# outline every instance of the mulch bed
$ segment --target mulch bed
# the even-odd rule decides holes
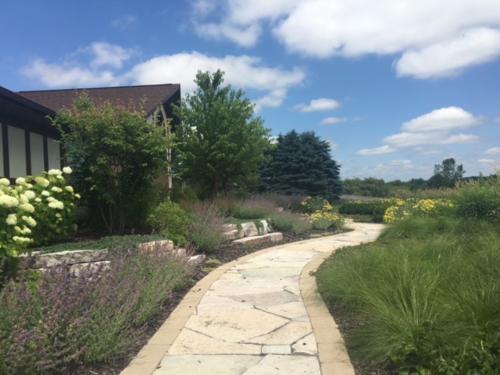
[[[201,266],[196,271],[186,289],[175,293],[167,301],[158,317],[150,322],[144,333],[141,337],[137,337],[136,345],[130,350],[129,354],[125,357],[109,363],[96,366],[86,366],[79,369],[73,374],[78,375],[114,375],[118,374],[124,369],[160,327],[170,314],[177,306],[185,295],[196,282],[203,278],[209,271]],[[276,243],[268,243],[252,246],[247,246],[237,245],[229,243],[223,246],[215,254],[208,254],[207,258],[215,258],[223,264],[234,260],[240,257],[268,247],[280,245],[312,238],[312,236],[319,236],[320,232],[309,232],[301,235],[297,235],[284,233],[284,240]],[[334,232],[322,232],[329,235],[340,233],[340,231]]]

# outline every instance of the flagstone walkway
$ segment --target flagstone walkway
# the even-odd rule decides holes
[[[301,272],[306,264],[316,257],[324,258],[337,248],[354,245],[375,240],[382,229],[382,224],[350,224],[354,230],[337,235],[307,240],[278,246],[260,251],[235,262],[212,283],[179,331],[178,335],[168,343],[168,350],[154,371],[154,375],[318,375],[327,375],[318,352],[316,325],[312,323],[304,302],[305,294],[310,293],[301,289],[299,284]],[[329,332],[321,332],[324,338]]]

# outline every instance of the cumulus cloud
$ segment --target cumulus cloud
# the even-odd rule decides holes
[[[383,145],[383,146],[372,148],[367,148],[356,151],[358,155],[367,156],[383,155],[393,153],[397,150],[387,145]]]
[[[76,67],[63,64],[49,63],[42,59],[37,59],[22,70],[25,76],[38,81],[45,86],[51,88],[57,88],[64,87],[68,88],[79,87],[86,87],[104,85],[104,86],[115,85],[122,83],[123,79],[115,75],[114,72],[107,70],[97,72],[85,67]]]
[[[365,149],[358,151],[358,155],[377,155],[377,150],[396,150],[401,148],[418,147],[432,145],[438,145],[461,144],[475,142],[479,140],[478,136],[473,134],[453,133],[455,131],[476,126],[481,123],[481,119],[458,107],[448,107],[435,110],[406,122],[401,127],[402,132],[383,138],[383,146],[372,149]],[[374,154],[369,152],[376,152]]]
[[[91,63],[94,67],[109,66],[113,68],[121,68],[126,61],[130,59],[133,55],[134,51],[131,49],[127,49],[120,46],[104,42],[92,42],[88,47],[89,52],[94,56]]]
[[[484,154],[489,155],[496,155],[500,154],[500,147],[494,147],[487,149],[484,153]]]
[[[84,48],[92,54],[89,64],[70,63],[66,62],[56,63],[49,63],[42,59],[35,60],[22,70],[25,75],[40,82],[47,87],[86,87],[100,85],[106,86],[120,84],[145,84],[180,83],[184,94],[190,92],[196,88],[194,81],[197,71],[207,71],[214,72],[218,69],[225,71],[225,82],[239,88],[250,89],[263,95],[255,101],[258,109],[265,107],[276,107],[282,104],[290,88],[301,84],[305,78],[305,74],[300,68],[285,69],[265,65],[260,58],[243,55],[236,56],[228,55],[221,57],[210,56],[196,52],[183,52],[174,54],[157,56],[134,65],[127,69],[123,69],[124,62],[130,58],[132,52],[118,46],[98,42]]]
[[[457,74],[467,67],[491,61],[500,55],[500,31],[489,28],[479,28],[468,31],[464,34],[446,41],[436,43],[418,50],[412,50],[404,53],[396,64],[396,69],[399,76],[412,76],[423,79],[427,78],[443,76],[452,76]]]
[[[499,55],[500,2],[496,0],[419,0],[382,0],[374,2],[362,2],[355,0],[277,0],[273,1],[263,0],[250,1],[240,0],[223,0],[203,14],[203,19],[197,18],[195,22],[217,24],[224,28],[247,30],[250,26],[266,27],[289,51],[316,58],[327,58],[338,56],[350,58],[370,54],[402,56],[395,65],[398,74],[419,78],[442,77],[456,74],[470,66],[490,61]],[[221,38],[221,34],[213,35],[207,34],[209,38]],[[232,40],[244,46],[246,41]]]
[[[334,125],[346,122],[349,120],[345,117],[326,117],[328,118],[324,118],[321,122],[322,125]]]
[[[404,123],[402,127],[404,131],[420,133],[423,132],[436,132],[434,131],[442,132],[446,131],[446,132],[460,129],[464,129],[479,125],[480,119],[459,107],[455,107],[447,107],[435,110],[423,115]]]
[[[496,161],[492,159],[488,159],[482,158],[483,159],[479,159],[478,162],[484,164],[494,164],[495,162]]]
[[[306,103],[301,103],[295,106],[295,109],[301,112],[308,112],[329,111],[334,110],[340,107],[341,103],[336,100],[328,98],[318,98],[316,99],[312,99],[309,103],[305,104]]]
[[[217,40],[227,39],[236,43],[244,47],[251,47],[255,45],[261,33],[261,29],[259,25],[250,25],[246,27],[236,27],[230,24],[205,23],[205,24],[194,25],[198,35]]]

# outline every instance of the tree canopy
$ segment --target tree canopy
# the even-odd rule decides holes
[[[224,73],[219,70],[212,74],[208,72],[198,72],[195,81],[197,88],[193,94],[188,95],[176,109],[178,116],[183,120],[176,132],[177,142],[177,170],[181,178],[193,185],[204,196],[214,196],[225,191],[245,188],[257,185],[258,177],[258,171],[265,157],[265,151],[269,148],[268,130],[264,128],[262,119],[254,115],[254,106],[241,90],[236,90],[228,85],[224,85]]]
[[[465,172],[462,164],[458,165],[457,164],[454,158],[448,158],[443,160],[440,164],[436,164],[434,170],[434,175],[430,178],[428,182],[428,186],[433,188],[452,187],[459,181],[462,180]]]
[[[328,142],[320,139],[312,132],[299,133],[292,131],[284,135],[280,135],[275,146],[269,153],[270,158],[262,170],[262,186],[263,190],[287,194],[297,194],[323,197],[329,199],[337,199],[341,190],[339,175],[339,166],[332,158],[330,154],[331,150]]]

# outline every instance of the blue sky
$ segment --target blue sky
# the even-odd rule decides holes
[[[245,89],[274,135],[292,130],[313,131],[332,142],[334,158],[341,163],[343,177],[380,177],[389,179],[431,176],[434,164],[451,155],[464,164],[467,174],[492,173],[500,163],[500,2],[496,0],[383,0],[363,3],[357,0],[278,0],[94,1],[27,1],[5,2],[1,5],[0,60],[0,84],[12,90],[164,83],[181,83],[183,93],[193,89],[192,81],[197,70],[225,69],[227,82]]]

